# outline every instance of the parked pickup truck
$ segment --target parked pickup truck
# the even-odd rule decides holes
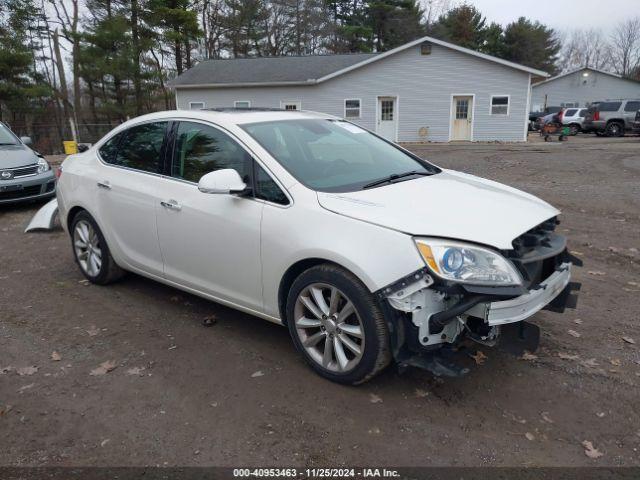
[[[593,132],[598,135],[615,136],[624,136],[625,132],[631,132],[636,118],[636,113],[640,108],[640,100],[613,100],[594,103],[589,109],[583,123],[583,131],[588,132]]]

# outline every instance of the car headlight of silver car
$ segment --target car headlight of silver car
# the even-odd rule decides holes
[[[466,243],[441,239],[417,238],[415,242],[421,255],[431,272],[440,278],[454,282],[487,286],[507,286],[522,285],[523,281],[521,276],[512,263],[501,255],[486,248]]]
[[[47,171],[51,169],[48,163],[45,159],[40,157],[39,159],[38,157],[37,167],[37,171],[38,173],[42,173]]]

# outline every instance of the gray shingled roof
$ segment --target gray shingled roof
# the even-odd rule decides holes
[[[201,62],[178,77],[172,82],[172,86],[180,86],[210,84],[234,84],[306,82],[310,80],[316,80],[322,77],[364,61],[378,54],[346,54],[337,55],[296,56],[209,60]]]

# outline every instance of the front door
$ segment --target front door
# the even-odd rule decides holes
[[[472,141],[472,134],[473,96],[453,96],[452,115],[451,140],[458,141]]]
[[[248,184],[250,180],[253,159],[235,140],[225,133],[212,126],[195,122],[182,121],[178,124],[171,165],[171,179],[167,179],[162,198],[157,207],[158,234],[166,278],[179,284],[253,310],[262,310],[261,260],[260,255],[260,227],[264,203],[247,198],[226,194],[207,194],[199,191],[197,183],[204,174],[220,169],[231,168],[236,169]]]
[[[394,142],[398,139],[396,138],[397,128],[397,102],[396,97],[378,97],[377,118],[377,122],[376,133],[386,139]]]

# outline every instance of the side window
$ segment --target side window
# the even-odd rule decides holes
[[[625,112],[635,112],[639,110],[640,110],[640,101],[628,101],[625,107]]]
[[[135,126],[127,130],[119,146],[114,163],[118,165],[147,172],[160,173],[162,146],[166,128],[168,122],[156,122]]]
[[[122,132],[117,134],[107,141],[99,150],[100,156],[104,162],[111,164],[115,164],[119,144],[126,132]]]
[[[261,199],[271,202],[283,205],[289,205],[289,199],[275,182],[266,172],[261,166],[256,163],[255,166],[255,197]]]
[[[173,177],[197,183],[201,177],[208,173],[216,170],[229,168],[237,170],[246,183],[250,178],[251,168],[251,157],[238,143],[225,133],[213,127],[193,122],[180,122],[177,132],[171,172]]]

